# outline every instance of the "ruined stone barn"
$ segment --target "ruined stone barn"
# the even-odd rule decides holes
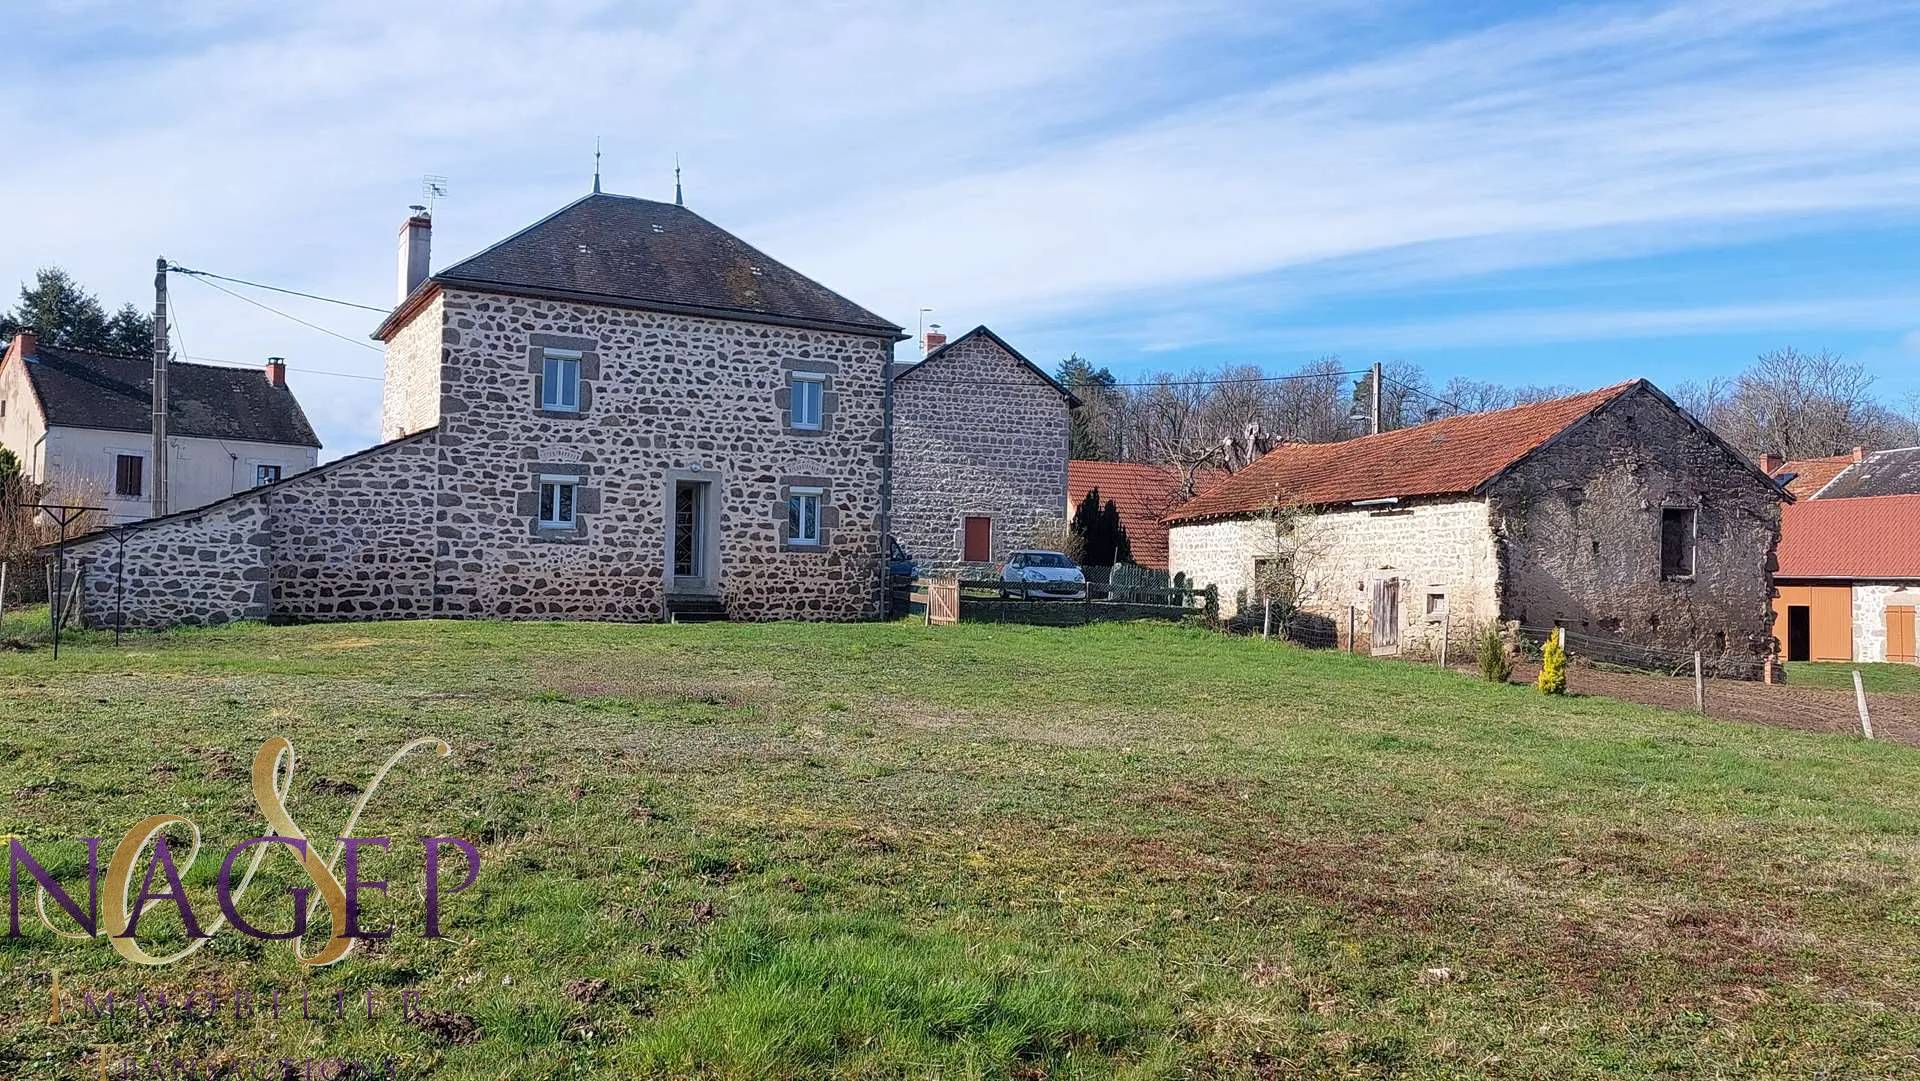
[[[655,620],[666,618],[859,619],[882,609],[889,369],[900,328],[777,262],[682,206],[594,192],[470,258],[429,274],[429,218],[416,214],[401,230],[399,304],[374,334],[387,347],[381,445],[281,482],[143,525],[123,537],[92,536],[75,546],[87,623],[110,626],[121,609],[128,627],[254,619],[460,617]]]
[[[925,358],[917,364],[896,367],[894,382],[893,526],[895,539],[921,569],[948,570],[962,565],[997,563],[1019,548],[1056,546],[1067,515],[1068,419],[1075,397],[991,330],[982,325],[947,343],[930,333]]]
[[[1768,657],[1772,646],[1771,573],[1785,494],[1771,479],[1651,384],[1641,380],[1566,398],[1448,419],[1341,443],[1284,445],[1169,515],[1170,568],[1220,590],[1223,614],[1258,606],[1269,592],[1286,589],[1331,641],[1349,642],[1349,611],[1357,644],[1379,652],[1432,651],[1448,629],[1456,645],[1490,622],[1516,621],[1529,628],[1565,627],[1592,636],[1686,655],[1697,649],[1739,665]]]

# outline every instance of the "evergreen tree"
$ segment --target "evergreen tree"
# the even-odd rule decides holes
[[[1081,401],[1081,406],[1072,410],[1069,417],[1069,458],[1079,460],[1119,460],[1119,447],[1115,445],[1113,417],[1118,396],[1114,388],[1117,381],[1107,368],[1096,368],[1076,353],[1060,363],[1056,373],[1058,381]]]
[[[128,303],[110,317],[97,298],[79,285],[68,273],[57,267],[40,268],[32,285],[22,284],[18,306],[10,312],[0,313],[0,337],[10,338],[21,329],[32,329],[48,344],[126,355],[147,355],[153,348],[154,320]]]
[[[1065,552],[1074,562],[1083,566],[1090,565],[1090,557],[1097,549],[1102,522],[1098,488],[1089,491],[1078,505],[1068,528],[1068,538]]]
[[[1128,537],[1121,519],[1116,502],[1110,499],[1105,504],[1102,514],[1102,530],[1106,535],[1105,539],[1110,539],[1112,546],[1108,557],[1102,565],[1110,566],[1133,562],[1133,555]]]

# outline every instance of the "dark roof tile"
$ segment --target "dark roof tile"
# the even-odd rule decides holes
[[[240,440],[317,447],[321,444],[290,388],[272,386],[261,369],[216,366],[173,361],[168,368],[168,430],[174,436]],[[42,344],[25,368],[50,425],[151,433],[152,358],[119,356]]]

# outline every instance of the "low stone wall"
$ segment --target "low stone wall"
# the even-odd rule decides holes
[[[143,629],[274,619],[389,618],[430,615],[433,595],[434,432],[428,431],[192,511],[77,540],[67,547],[68,570],[81,578],[79,618],[88,627]]]

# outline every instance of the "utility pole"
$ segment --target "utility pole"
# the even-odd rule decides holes
[[[1382,370],[1382,363],[1376,362],[1371,365],[1370,377],[1371,389],[1371,434],[1376,435],[1381,434]]]
[[[167,434],[167,378],[168,360],[167,289],[168,263],[163,257],[156,260],[154,332],[151,420],[153,439],[153,450],[150,470],[152,491],[151,513],[154,518],[167,514],[168,441]]]

